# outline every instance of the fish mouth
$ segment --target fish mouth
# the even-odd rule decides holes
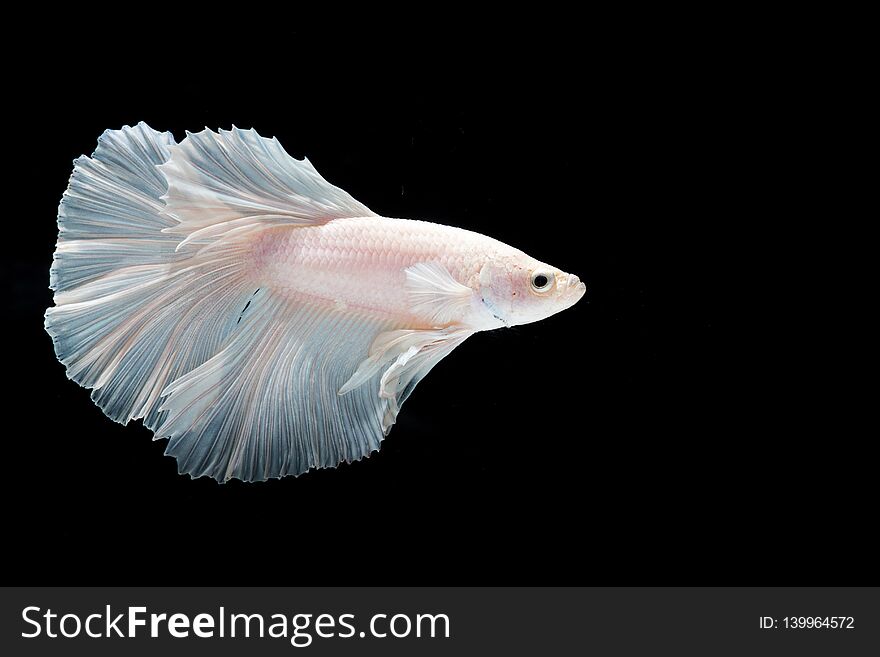
[[[567,277],[565,293],[569,295],[576,295],[579,299],[585,293],[586,289],[585,283],[581,282],[578,276],[571,274]]]
[[[562,291],[562,295],[565,300],[567,307],[573,305],[583,297],[586,291],[586,287],[585,283],[581,282],[578,276],[571,274],[566,277]]]

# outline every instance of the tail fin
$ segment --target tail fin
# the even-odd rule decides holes
[[[92,399],[112,419],[123,424],[141,417],[152,430],[162,421],[158,403],[167,384],[205,362],[219,350],[237,319],[228,309],[244,303],[248,293],[244,272],[234,268],[223,269],[223,253],[208,264],[176,251],[180,238],[170,232],[179,222],[163,212],[167,182],[157,166],[168,161],[175,143],[170,133],[159,133],[143,123],[104,133],[93,156],[78,158],[58,213],[59,237],[50,276],[56,306],[46,311],[45,326],[53,340],[57,357],[66,367],[69,378],[93,390]],[[226,258],[234,257],[234,246],[227,249]]]

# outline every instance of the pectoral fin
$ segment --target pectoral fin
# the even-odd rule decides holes
[[[427,318],[437,326],[442,326],[460,319],[468,309],[473,297],[473,290],[457,281],[443,264],[433,262],[422,262],[405,269],[406,285],[412,305],[412,310],[415,315]]]

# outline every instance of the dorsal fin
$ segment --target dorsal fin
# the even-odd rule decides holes
[[[310,225],[323,224],[335,218],[377,216],[343,190],[327,182],[306,159],[297,160],[286,153],[277,139],[263,138],[253,130],[234,128],[217,132],[206,129],[198,133],[189,133],[180,144],[171,146],[169,159],[158,167],[169,183],[163,213],[177,222],[162,231],[182,237],[178,250],[191,244],[232,234],[237,236],[277,224]]]

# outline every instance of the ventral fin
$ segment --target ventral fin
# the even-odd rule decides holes
[[[436,262],[421,262],[406,268],[406,287],[410,296],[412,312],[416,315],[426,317],[436,326],[443,326],[460,319],[468,309],[472,301],[473,291],[455,279],[445,266]]]
[[[434,366],[472,334],[471,330],[446,328],[434,330],[420,330],[406,329],[387,331],[378,335],[371,345],[369,357],[361,362],[354,374],[338,391],[338,395],[346,395],[378,377],[379,381],[378,397],[387,401],[382,420],[382,429],[386,435],[394,423],[399,410],[420,380],[426,376]]]

